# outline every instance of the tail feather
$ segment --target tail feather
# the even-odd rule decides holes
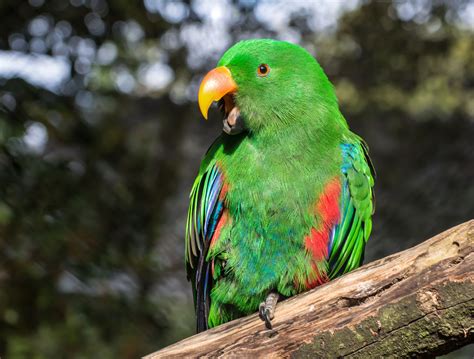
[[[201,271],[199,271],[200,275],[200,278],[196,278],[196,295],[197,293],[196,302],[196,329],[198,333],[209,329],[208,323],[210,302],[210,288],[212,287],[212,283],[209,282],[212,281],[210,270],[211,264],[202,260],[202,263],[200,263]],[[200,257],[203,258],[204,256]]]

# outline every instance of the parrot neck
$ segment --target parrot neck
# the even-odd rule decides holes
[[[280,144],[287,144],[292,147],[303,147],[309,143],[313,144],[315,140],[334,139],[338,138],[344,133],[348,131],[348,125],[337,107],[330,106],[326,107],[322,106],[311,106],[303,110],[291,113],[283,113],[277,109],[266,115],[267,121],[257,121],[266,124],[255,130],[251,130],[248,135],[250,141],[267,145],[274,142]]]

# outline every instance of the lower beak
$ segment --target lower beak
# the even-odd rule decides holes
[[[206,120],[208,117],[208,112],[209,108],[214,101],[218,101],[227,94],[235,92],[238,88],[232,77],[230,70],[225,65],[214,69],[205,75],[201,83],[198,96],[198,101],[201,112]]]
[[[232,109],[223,120],[223,131],[228,134],[231,135],[235,135],[239,134],[245,130],[245,124],[240,113],[240,111],[238,107],[233,107]]]

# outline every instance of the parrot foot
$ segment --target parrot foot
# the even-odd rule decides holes
[[[271,321],[274,317],[274,315],[277,303],[279,298],[279,294],[275,292],[270,292],[266,298],[266,300],[259,305],[259,316],[261,320],[265,322],[265,325],[267,329],[272,329],[272,326]]]

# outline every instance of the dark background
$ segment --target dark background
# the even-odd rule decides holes
[[[474,217],[474,1],[435,1],[427,0],[387,2],[363,1],[209,1],[113,0],[0,0],[0,355],[9,358],[134,358],[193,334],[194,324],[191,290],[185,278],[183,259],[187,197],[202,155],[222,128],[215,109],[206,123],[197,110],[197,87],[203,74],[214,66],[221,54],[239,38],[270,37],[301,43],[316,56],[336,88],[342,110],[353,130],[367,140],[378,175],[376,186],[377,205],[373,233],[366,252],[368,261],[408,248],[441,231]]]

